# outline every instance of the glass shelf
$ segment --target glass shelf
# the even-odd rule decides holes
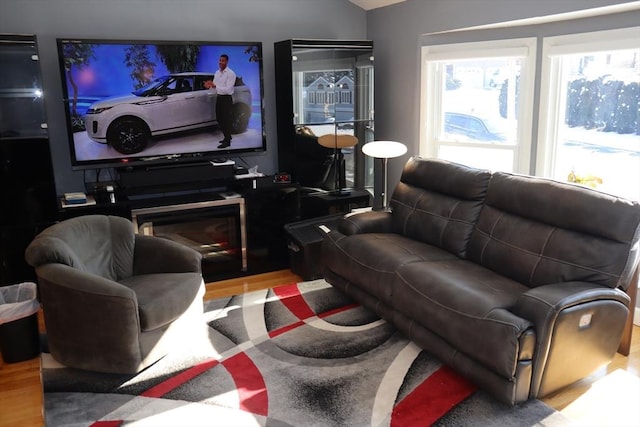
[[[35,36],[21,35],[0,35],[0,74],[2,78],[0,82],[0,139],[16,139],[48,137],[44,100],[41,80],[40,65]]]

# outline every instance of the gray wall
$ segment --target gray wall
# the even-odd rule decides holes
[[[243,157],[251,165],[258,164],[261,172],[274,173],[277,167],[277,151],[273,42],[293,38],[366,39],[366,12],[346,0],[107,0],[0,0],[0,32],[37,35],[42,66],[51,146],[58,193],[73,191],[84,191],[84,172],[71,170],[56,46],[56,37],[110,38],[154,40],[259,41],[263,42],[265,116],[267,140],[267,154]]]
[[[263,42],[265,97],[265,116],[268,152],[264,155],[245,157],[250,164],[258,164],[262,172],[271,173],[277,171],[273,42],[290,38],[373,39],[375,48],[375,84],[376,138],[398,140],[407,144],[409,150],[405,158],[391,160],[389,166],[389,184],[392,189],[399,178],[402,165],[407,157],[418,152],[419,125],[420,39],[423,34],[442,31],[631,2],[631,0],[411,0],[366,12],[346,0],[0,0],[0,32],[37,34],[44,74],[44,84],[53,158],[58,192],[83,190],[83,172],[71,171],[55,42],[56,37],[74,37],[197,40],[246,40]],[[639,24],[640,18],[637,11],[621,16],[591,19],[588,28],[606,29]],[[560,24],[554,31],[572,31],[584,26]],[[522,31],[539,31],[519,29],[511,32],[519,37],[530,36]],[[508,33],[508,29],[493,32],[493,36]]]
[[[420,89],[420,42],[422,35],[450,30],[457,30],[476,26],[582,10],[632,2],[632,0],[409,0],[394,5],[369,11],[367,15],[367,38],[374,41],[375,55],[375,109],[376,139],[401,141],[409,147],[405,158],[389,160],[389,185],[392,189],[399,180],[402,167],[407,158],[418,153],[420,123],[419,119]],[[474,41],[482,37],[486,40],[504,37],[533,37],[618,28],[640,25],[640,9],[632,12],[534,27],[507,28],[496,30],[464,33],[457,36],[458,41]],[[431,38],[438,39],[440,43],[451,42],[449,34]]]

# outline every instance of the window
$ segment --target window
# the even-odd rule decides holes
[[[528,173],[530,162],[531,124],[532,103],[520,103],[518,99],[532,99],[533,88],[532,84],[535,64],[535,38],[499,41],[464,43],[423,47],[422,120],[420,155],[440,158],[478,167],[513,172]]]
[[[563,180],[578,182],[623,197],[640,200],[640,51],[638,39],[639,28],[626,29],[546,38],[543,42],[543,57],[539,135],[539,149],[537,155],[537,174]]]
[[[535,38],[530,38],[447,44],[435,44],[422,47],[422,75],[420,155],[440,158],[487,169],[532,174],[583,184],[622,197],[640,200],[640,45],[638,41],[639,27],[546,37],[545,32],[552,33],[558,29],[542,25],[526,29],[529,34],[540,34]],[[426,39],[441,43],[442,37],[432,37]],[[535,50],[542,54],[536,62]]]

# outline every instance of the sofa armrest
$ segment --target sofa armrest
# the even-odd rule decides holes
[[[165,238],[136,234],[134,256],[133,275],[160,273],[164,273],[201,272],[201,263],[202,255],[192,248]]]
[[[521,295],[512,311],[518,315],[533,322],[538,331],[550,330],[550,326],[560,312],[570,307],[598,300],[611,300],[618,301],[628,307],[629,303],[629,297],[619,290],[585,282],[562,282],[533,288]]]
[[[392,231],[392,216],[391,212],[381,211],[368,211],[350,215],[345,215],[344,219],[340,222],[339,230],[342,234],[347,235],[366,233],[388,233]]]
[[[538,397],[546,395],[587,375],[610,361],[617,349],[628,313],[629,297],[620,290],[585,282],[562,282],[533,288],[521,295],[512,309],[513,313],[533,322],[536,335],[536,347],[534,353],[533,373],[530,397]]]

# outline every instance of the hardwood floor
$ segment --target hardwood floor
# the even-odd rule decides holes
[[[42,386],[40,368],[40,358],[12,364],[6,364],[0,359],[0,426],[5,427],[44,426]],[[640,327],[634,326],[630,355],[627,357],[617,354],[611,364],[588,377],[576,383],[546,397],[541,400],[557,410],[561,411],[589,390],[593,384],[611,372],[620,369],[640,377]],[[214,299],[219,297],[273,287],[274,286],[298,282],[302,279],[289,270],[282,270],[273,272],[210,283],[207,284],[205,300]]]
[[[40,357],[26,361],[8,364],[0,360],[0,425],[21,427],[28,426],[43,426],[43,399],[40,372]]]
[[[231,295],[249,292],[261,289],[265,289],[280,285],[295,283],[304,280],[289,269],[266,273],[244,277],[225,280],[207,284],[204,300],[209,300]]]

